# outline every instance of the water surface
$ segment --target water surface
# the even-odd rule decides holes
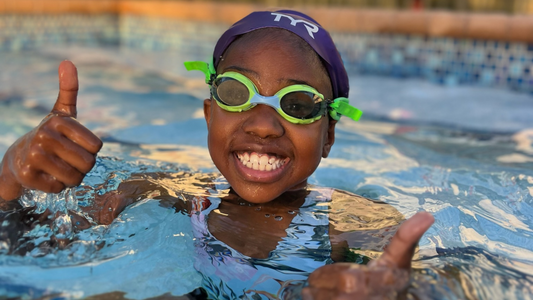
[[[343,119],[337,126],[336,141],[329,158],[324,161],[310,179],[311,184],[344,190],[389,204],[407,218],[422,209],[435,214],[436,224],[422,237],[409,297],[455,299],[533,299],[533,118],[533,97],[505,90],[474,87],[444,87],[417,80],[405,80],[353,75],[351,103],[366,112],[363,121],[355,123]],[[21,135],[37,125],[53,104],[57,95],[57,66],[62,59],[72,59],[77,65],[80,78],[79,120],[106,141],[98,165],[86,179],[84,192],[57,207],[59,213],[76,203],[82,206],[96,194],[111,191],[134,174],[156,172],[184,175],[174,177],[189,194],[200,193],[211,187],[204,181],[179,181],[186,174],[198,174],[199,178],[216,178],[216,171],[209,157],[206,144],[206,127],[202,115],[202,99],[209,95],[200,74],[186,74],[176,60],[165,61],[174,53],[150,53],[132,50],[80,48],[50,49],[35,52],[3,53],[0,60],[0,154]],[[23,296],[33,298],[54,294],[74,298],[119,291],[129,298],[140,299],[164,294],[181,295],[201,285],[202,279],[193,266],[194,242],[188,217],[147,196],[128,208],[110,225],[95,225],[76,231],[76,222],[71,222],[71,232],[56,228],[68,228],[69,219],[60,213],[52,220],[20,229],[24,234],[16,254],[14,244],[0,244],[0,293],[9,297]],[[360,213],[347,202],[343,210],[331,206],[329,218],[341,220],[337,227],[351,230],[349,219],[357,219]],[[60,234],[73,241],[63,248],[53,236]],[[372,258],[380,253],[369,251],[362,254]],[[9,222],[1,226],[16,226]]]

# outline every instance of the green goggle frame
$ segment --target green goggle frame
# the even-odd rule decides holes
[[[325,101],[323,95],[310,86],[304,85],[292,85],[284,88],[271,97],[266,97],[259,94],[255,86],[250,79],[239,73],[235,72],[229,72],[216,76],[216,72],[211,62],[211,64],[200,61],[184,62],[187,71],[196,70],[203,72],[205,76],[205,81],[211,88],[211,92],[218,105],[225,110],[233,112],[240,112],[251,108],[258,104],[266,104],[275,108],[282,117],[292,123],[299,124],[309,124],[321,118],[323,114],[322,108],[316,116],[299,117],[291,116],[280,106],[281,100],[285,95],[295,92],[301,92],[313,94],[317,97],[328,107],[330,117],[335,120],[339,120],[341,115],[347,116],[355,121],[359,120],[362,114],[362,111],[350,105],[348,98],[340,97],[333,100]],[[229,105],[220,99],[217,94],[215,83],[218,80],[227,78],[236,80],[245,85],[249,92],[247,101],[243,101],[236,105]]]

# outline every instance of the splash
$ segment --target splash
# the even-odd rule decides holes
[[[72,217],[69,211],[76,212],[81,212],[79,207],[74,188],[68,188],[57,194],[44,192],[35,190],[26,190],[25,192],[19,201],[23,207],[33,207],[35,213],[42,214],[48,211],[52,220],[50,227],[53,237],[58,240],[70,240],[73,234]]]

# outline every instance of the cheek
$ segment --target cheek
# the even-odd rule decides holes
[[[298,127],[293,133],[293,142],[297,150],[297,154],[305,166],[304,169],[308,169],[312,172],[315,170],[322,158],[323,147],[326,140],[325,128],[320,120],[318,124],[303,125],[308,127]]]
[[[237,131],[240,127],[239,120],[235,114],[223,111],[215,104],[211,111],[210,121],[208,125],[208,148],[211,156],[215,164],[219,169],[223,168],[228,159],[228,155],[227,151],[231,141],[231,137],[235,135]]]

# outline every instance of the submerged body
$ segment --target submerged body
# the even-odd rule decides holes
[[[381,253],[403,219],[402,215],[389,205],[330,188],[311,186],[295,192],[289,193],[271,202],[258,204],[247,202],[234,193],[223,178],[216,174],[180,173],[137,174],[123,181],[118,188],[99,196],[96,191],[106,190],[107,180],[101,185],[77,189],[78,198],[82,199],[85,194],[96,192],[96,198],[81,205],[78,214],[70,210],[76,235],[99,225],[117,226],[115,219],[119,218],[118,223],[124,222],[120,216],[126,207],[139,201],[158,201],[161,208],[189,216],[191,232],[190,237],[194,246],[194,267],[203,279],[201,285],[212,299],[235,299],[241,297],[257,297],[251,299],[274,299],[282,296],[299,295],[308,277],[315,269],[334,262],[350,261],[364,264]],[[13,237],[1,239],[12,247],[8,250],[13,255],[29,255],[36,247],[43,254],[57,252],[53,248],[75,249],[75,239],[60,243],[53,237],[30,238],[27,233],[39,226],[50,226],[54,218],[49,218],[50,213],[39,214],[28,208],[16,207],[2,216],[2,220],[19,227],[12,229]],[[98,246],[92,256],[112,245],[104,237],[93,242]],[[346,212],[350,216],[357,212],[357,218],[347,224],[342,216]],[[344,222],[342,231],[337,230],[334,224]],[[172,286],[162,285],[159,289],[172,291]]]

